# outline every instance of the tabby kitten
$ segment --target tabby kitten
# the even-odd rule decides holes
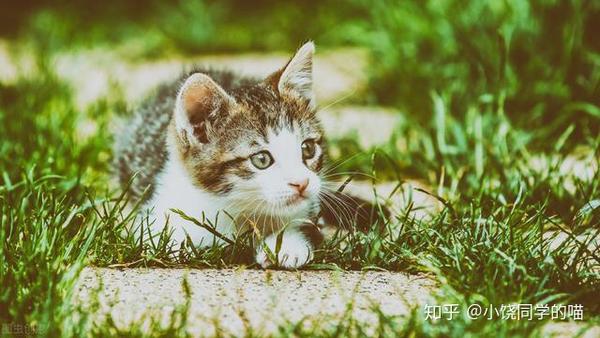
[[[297,268],[309,262],[316,246],[322,237],[311,221],[319,212],[325,140],[320,123],[316,116],[315,96],[313,90],[313,56],[315,48],[311,41],[302,46],[284,67],[262,80],[240,77],[231,73],[198,69],[172,84],[163,86],[155,97],[146,102],[128,124],[117,143],[116,162],[121,182],[124,186],[133,175],[138,174],[129,190],[137,197],[145,196],[144,204],[154,222],[150,228],[153,233],[159,233],[167,224],[173,231],[171,238],[176,245],[184,241],[189,236],[195,246],[208,246],[223,241],[203,228],[183,219],[170,208],[180,209],[189,216],[211,221],[220,233],[229,237],[254,227],[261,233],[262,243],[256,247],[255,261],[264,267],[276,265],[286,268]],[[277,238],[282,232],[282,240],[276,263],[270,260],[265,246],[275,254]]]

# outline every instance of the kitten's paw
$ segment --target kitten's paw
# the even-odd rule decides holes
[[[311,246],[300,233],[292,231],[293,232],[284,232],[280,250],[278,254],[275,251],[277,239],[277,235],[270,235],[258,249],[256,255],[256,262],[264,268],[275,266],[287,269],[294,269],[302,267],[311,261],[313,257]],[[263,246],[266,245],[273,254],[277,256],[277,265],[272,261]]]

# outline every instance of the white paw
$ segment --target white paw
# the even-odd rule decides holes
[[[287,269],[292,269],[299,268],[307,264],[313,258],[311,246],[306,240],[302,234],[295,231],[286,231],[283,235],[280,251],[277,254],[275,248],[276,248],[277,236],[276,234],[268,236],[262,245],[259,246],[256,253],[256,262],[264,268],[275,266]],[[267,250],[264,248],[265,244],[273,254],[277,256],[277,264],[274,264],[267,253]]]

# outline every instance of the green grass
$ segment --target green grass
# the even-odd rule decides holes
[[[570,123],[577,126],[570,144],[574,145],[588,137],[595,137],[600,131],[597,121],[600,116],[598,78],[600,43],[591,37],[598,28],[596,18],[600,12],[600,3],[592,1],[510,1],[497,2],[471,2],[451,1],[423,3],[415,1],[396,2],[388,1],[366,2],[364,6],[371,24],[363,28],[362,34],[355,34],[357,40],[372,51],[374,60],[371,71],[371,85],[373,98],[379,102],[397,105],[410,112],[422,122],[433,117],[431,107],[431,91],[442,93],[448,106],[455,114],[463,116],[482,103],[486,103],[504,111],[518,127],[536,126],[535,146],[544,150],[552,147],[546,141],[551,137],[558,137]]]
[[[360,171],[381,180],[398,182],[397,194],[405,193],[405,181],[416,178],[431,187],[429,193],[444,203],[443,211],[429,219],[413,219],[410,204],[384,226],[363,232],[341,233],[323,245],[307,269],[384,269],[392,271],[427,272],[439,280],[443,290],[438,303],[474,304],[541,303],[583,303],[588,322],[600,322],[600,253],[588,251],[577,234],[600,235],[600,174],[600,124],[598,94],[599,45],[588,37],[594,30],[593,14],[600,10],[594,2],[507,2],[496,8],[473,3],[461,9],[453,0],[436,7],[407,3],[368,6],[355,1],[339,14],[328,1],[314,27],[307,31],[293,24],[277,33],[268,28],[297,14],[287,6],[261,4],[239,22],[266,16],[265,22],[245,31],[244,24],[229,26],[219,46],[211,34],[227,27],[226,18],[241,16],[242,8],[226,12],[215,7],[199,15],[205,3],[188,2],[164,9],[159,30],[140,34],[144,23],[156,14],[141,13],[126,25],[107,14],[100,14],[85,25],[69,11],[48,10],[34,13],[19,36],[37,54],[34,76],[0,84],[0,228],[0,323],[35,326],[42,335],[145,336],[141,323],[123,331],[110,320],[95,324],[70,301],[77,276],[84,265],[132,267],[220,267],[244,264],[252,268],[251,236],[240,236],[232,244],[200,250],[188,246],[175,255],[165,236],[150,244],[137,241],[127,228],[145,221],[124,207],[128,197],[108,187],[112,140],[109,125],[127,107],[118,90],[82,111],[75,107],[72,89],[55,77],[48,56],[67,48],[66,41],[74,37],[76,47],[131,45],[125,42],[135,38],[143,45],[132,56],[161,56],[164,50],[185,53],[207,50],[238,50],[292,47],[307,35],[332,45],[351,43],[366,46],[379,62],[372,62],[370,90],[358,101],[392,104],[406,111],[389,142],[375,149],[362,149],[352,136],[332,141],[338,173]],[[543,322],[473,321],[463,317],[452,321],[426,322],[421,308],[405,318],[388,317],[379,312],[378,332],[383,336],[489,336],[538,336]],[[308,329],[296,322],[280,326],[280,336],[363,336],[361,324],[345,318]],[[587,181],[560,169],[562,163],[583,152],[595,158],[596,174]],[[152,323],[153,336],[185,336],[187,307],[181,307],[166,328]],[[552,250],[543,235],[548,230],[571,234],[559,248]],[[165,28],[182,25],[195,18],[197,27],[184,32]],[[93,134],[82,134],[79,126],[93,122]],[[544,47],[558,35],[561,48]],[[55,31],[49,40],[42,34],[49,25]],[[326,32],[323,26],[337,22],[338,28]],[[261,45],[256,36],[266,36]],[[221,6],[236,6],[234,1]]]

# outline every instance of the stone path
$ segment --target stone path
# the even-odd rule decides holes
[[[600,326],[594,324],[582,322],[551,322],[543,326],[541,333],[541,337],[568,337],[591,338],[596,338],[600,337]]]
[[[375,272],[288,271],[232,269],[127,269],[93,268],[83,269],[75,290],[75,303],[80,305],[84,311],[92,314],[94,319],[100,323],[109,316],[119,328],[127,329],[133,322],[148,329],[150,317],[166,326],[174,312],[185,304],[184,279],[188,281],[190,298],[186,328],[193,336],[212,336],[217,333],[238,336],[251,331],[256,335],[266,335],[277,332],[278,327],[302,322],[305,328],[327,325],[336,325],[340,320],[347,321],[351,318],[361,324],[367,333],[372,331],[377,322],[376,308],[387,316],[407,316],[414,307],[422,311],[424,304],[437,304],[434,299],[438,289],[435,281],[425,275],[410,275],[402,273]],[[542,329],[542,335],[549,337],[571,337],[578,333],[583,333],[581,337],[590,338],[600,336],[600,326],[583,322],[547,322]]]
[[[96,315],[99,321],[110,313],[118,326],[126,327],[149,313],[165,322],[176,308],[184,303],[185,299],[182,283],[186,277],[192,294],[188,320],[189,332],[195,335],[213,335],[216,329],[235,335],[243,334],[250,328],[256,332],[266,334],[275,332],[278,325],[305,320],[306,325],[333,323],[343,317],[352,301],[351,317],[368,326],[378,320],[372,309],[377,306],[385,315],[396,316],[407,315],[413,307],[420,307],[432,299],[436,284],[424,275],[408,275],[403,273],[375,272],[285,271],[235,270],[133,269],[120,270],[104,268],[85,268],[77,285],[76,300],[86,308],[93,304],[94,294],[102,283],[99,293],[99,309]]]

